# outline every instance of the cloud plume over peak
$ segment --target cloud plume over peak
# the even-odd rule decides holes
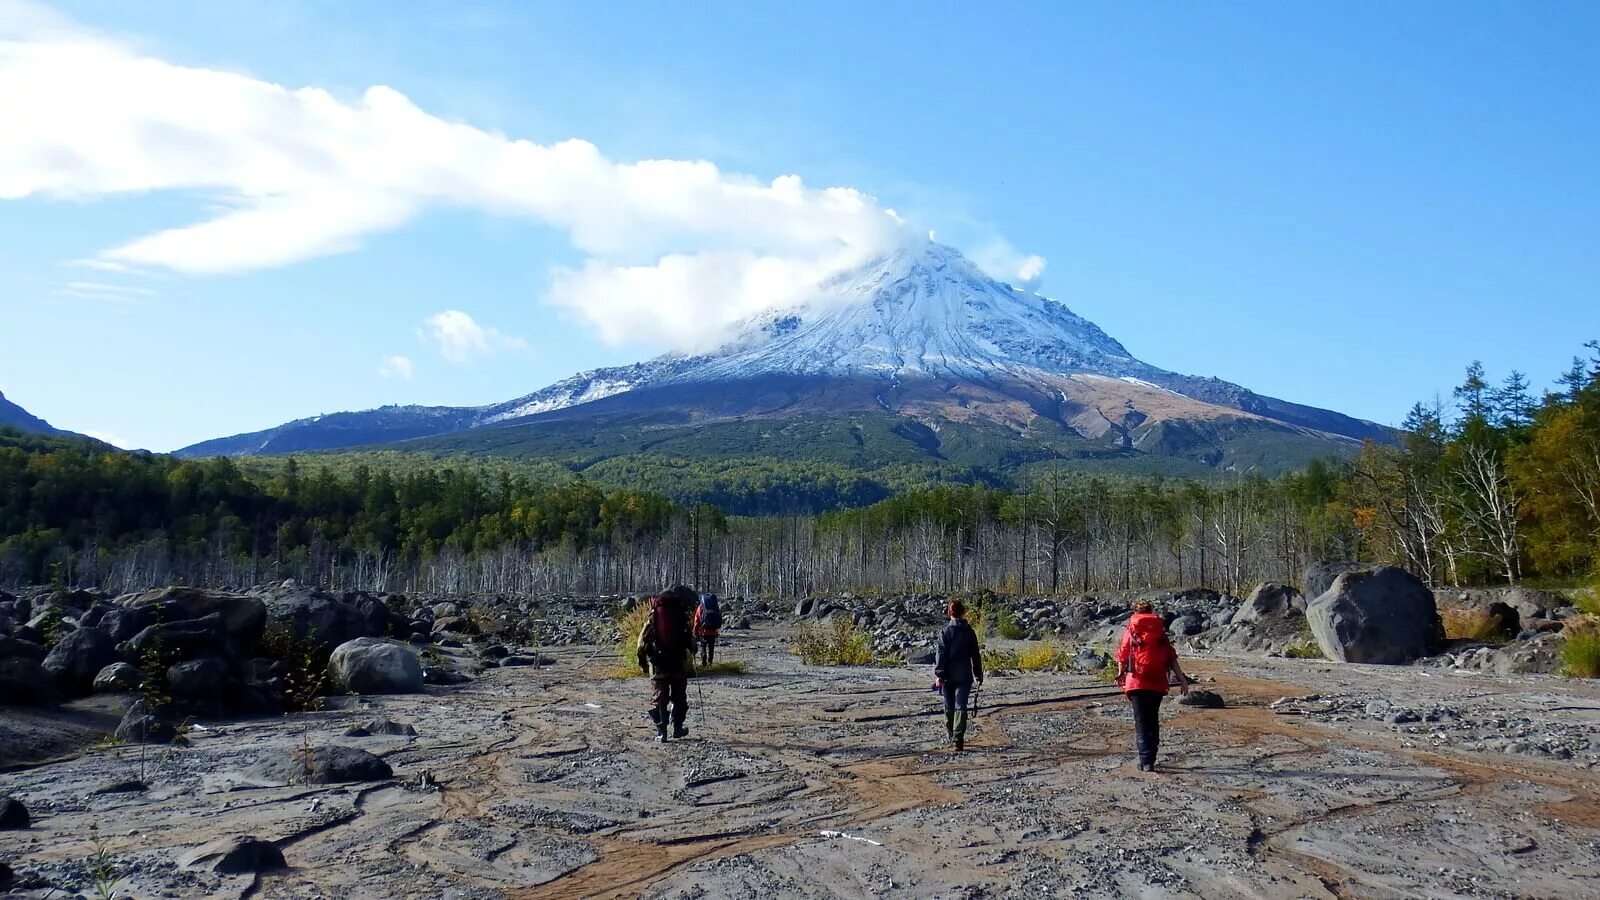
[[[98,254],[100,264],[196,274],[247,272],[355,250],[368,235],[398,228],[432,208],[451,207],[538,221],[564,230],[585,261],[553,273],[548,301],[596,328],[604,339],[686,342],[757,310],[794,301],[821,280],[907,240],[908,226],[869,195],[848,187],[812,188],[792,174],[767,181],[725,172],[706,160],[614,161],[582,139],[540,145],[432,116],[392,87],[376,86],[347,101],[316,87],[291,88],[236,73],[174,64],[74,26],[47,11],[0,1],[0,118],[8,133],[0,145],[0,200],[33,197],[85,199],[157,191],[195,191],[215,201],[209,218],[129,239]]]

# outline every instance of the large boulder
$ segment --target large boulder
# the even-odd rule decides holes
[[[248,771],[251,776],[267,781],[289,784],[323,784],[378,781],[394,777],[390,765],[375,755],[361,749],[334,745],[271,751]]]
[[[266,604],[259,598],[184,587],[170,587],[137,595],[123,602],[126,609],[150,611],[160,621],[192,620],[216,615],[224,632],[239,650],[247,653],[253,650],[260,640],[267,618]]]
[[[0,830],[17,830],[29,828],[31,824],[31,816],[22,802],[12,797],[0,797]]]
[[[43,661],[44,668],[49,671],[62,691],[73,696],[88,695],[92,690],[94,680],[102,669],[123,659],[112,639],[96,629],[86,628],[69,632],[61,636]]]
[[[39,662],[43,661],[48,651],[42,645],[12,637],[0,635],[0,659],[11,658],[23,658]]]
[[[218,613],[212,613],[200,618],[156,623],[144,629],[123,645],[124,651],[135,660],[143,660],[151,656],[158,656],[164,661],[176,660],[183,661],[207,657],[228,658],[235,656],[237,652],[229,636],[222,616]]]
[[[424,686],[423,670],[416,654],[407,645],[371,638],[359,638],[340,644],[329,657],[328,670],[336,689],[363,694],[420,693]]]
[[[96,676],[93,683],[93,688],[96,693],[124,693],[138,690],[143,680],[141,672],[130,664],[119,662],[105,667]]]
[[[269,591],[261,597],[271,618],[296,638],[308,640],[328,651],[355,638],[384,636],[387,632],[370,619],[371,609],[365,612],[356,605],[322,591],[305,589],[288,583]]]
[[[36,660],[19,656],[0,659],[0,705],[47,705],[55,701],[56,695],[53,676]]]
[[[1308,566],[1302,577],[1301,588],[1304,597],[1314,600],[1327,592],[1339,575],[1349,572],[1370,570],[1374,567],[1362,563],[1347,561],[1317,561]]]
[[[231,680],[228,665],[216,658],[208,657],[173,664],[166,671],[167,685],[174,697],[187,700],[216,701],[229,689]]]
[[[1347,571],[1337,577],[1327,591],[1310,603],[1306,612],[1313,634],[1327,659],[1352,663],[1405,664],[1436,653],[1444,642],[1443,629],[1432,591],[1412,574],[1395,566]]]
[[[1298,619],[1303,616],[1306,605],[1304,597],[1295,587],[1273,582],[1268,582],[1257,586],[1233,616],[1230,623],[1252,622],[1259,623],[1274,623],[1288,619]]]
[[[172,710],[154,705],[141,698],[128,709],[114,733],[117,739],[126,743],[161,744],[173,743],[179,736],[179,722]]]
[[[184,856],[180,861],[185,867],[205,869],[220,874],[248,874],[285,869],[287,865],[281,850],[273,843],[249,836],[222,838],[212,842]]]

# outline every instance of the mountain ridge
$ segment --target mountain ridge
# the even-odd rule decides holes
[[[1328,454],[1351,452],[1363,439],[1389,440],[1391,429],[1343,414],[1269,397],[1220,379],[1179,374],[1143,362],[1095,324],[1056,300],[988,278],[956,250],[929,241],[901,249],[824,282],[809,300],[789,308],[764,312],[738,323],[729,338],[708,352],[670,353],[637,363],[582,372],[506,402],[477,407],[388,407],[302,419],[262,431],[208,441],[177,451],[183,456],[264,454],[377,446],[425,449],[437,442],[472,452],[473,435],[506,428],[535,429],[580,420],[632,423],[640,427],[673,428],[785,417],[885,413],[937,432],[944,424],[981,422],[1010,428],[1021,439],[1041,420],[1060,425],[1066,435],[1099,448],[1162,453],[1163,436],[1187,431],[1203,442],[1209,432],[1263,430],[1325,444]]]

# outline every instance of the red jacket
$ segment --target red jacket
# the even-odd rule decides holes
[[[1169,689],[1169,670],[1176,658],[1176,653],[1167,637],[1163,619],[1152,613],[1134,613],[1122,637],[1115,656],[1121,670],[1127,673],[1122,685],[1125,692],[1140,690],[1167,694]]]
[[[702,627],[702,621],[703,607],[697,605],[693,614],[693,632],[696,636],[705,637],[717,637],[719,633],[719,629],[710,629]]]

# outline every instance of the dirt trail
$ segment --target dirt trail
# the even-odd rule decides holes
[[[1291,661],[1198,660],[1189,665],[1233,704],[1223,711],[1164,706],[1162,773],[1139,774],[1129,761],[1131,719],[1121,697],[1089,676],[992,677],[964,755],[942,747],[942,721],[922,670],[807,670],[782,651],[782,632],[755,632],[725,641],[753,674],[705,681],[689,740],[656,746],[642,714],[643,683],[599,678],[589,650],[563,650],[545,673],[498,669],[467,688],[425,696],[358,699],[350,709],[290,720],[206,724],[189,749],[145,753],[146,793],[99,795],[95,788],[140,770],[135,748],[102,748],[62,762],[0,774],[0,791],[20,796],[36,814],[36,828],[0,842],[0,857],[14,868],[81,889],[97,839],[119,866],[129,896],[391,897],[660,897],[1449,896],[1592,896],[1600,871],[1600,773],[1571,760],[1460,750],[1429,731],[1362,716],[1311,713],[1316,703],[1271,707],[1283,697],[1388,697],[1462,707],[1462,715],[1556,723],[1600,703],[1596,688],[1552,679],[1489,681],[1425,677],[1415,671]],[[236,777],[262,752],[307,742],[345,742],[386,756],[396,780],[375,785],[258,787]],[[182,870],[174,864],[185,850],[230,833],[279,841],[292,869],[256,881]],[[416,725],[419,737],[342,738],[345,728],[379,714]]]

